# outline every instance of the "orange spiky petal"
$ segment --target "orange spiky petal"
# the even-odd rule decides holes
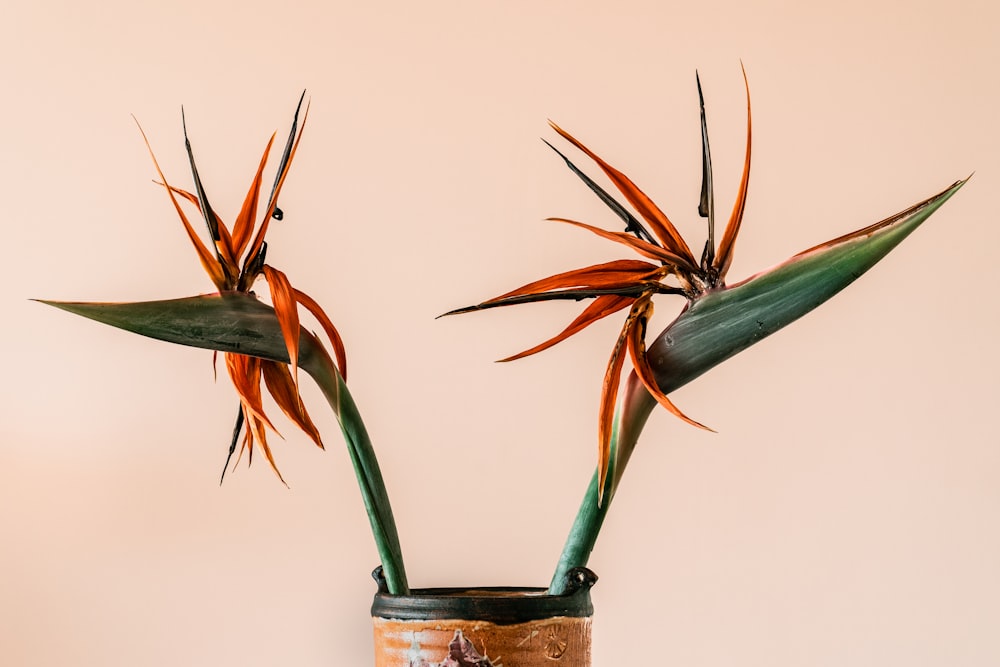
[[[620,310],[630,305],[635,299],[634,297],[617,295],[603,295],[598,297],[572,322],[559,334],[536,346],[515,355],[499,360],[505,362],[516,360],[542,351],[549,348],[584,329],[591,324]]]
[[[263,272],[269,287],[274,310],[279,323],[289,356],[296,391],[298,386],[298,360],[300,327],[297,306],[293,288],[284,273],[268,265],[264,265]]]
[[[233,274],[238,273],[238,265],[233,250],[233,240],[228,228],[219,216],[213,210],[212,212],[216,228],[219,234],[220,238],[219,242],[216,246],[228,269]],[[170,190],[196,206],[201,206],[196,195],[188,191],[163,183],[157,183]]]
[[[280,192],[293,160],[304,130],[309,110],[309,103],[304,113],[301,127],[290,151],[288,160],[285,164],[284,168],[278,176],[273,193],[249,252],[246,257],[247,261],[251,261],[259,253],[267,232],[269,224],[275,209]]]
[[[313,440],[320,449],[324,448],[319,432],[307,411],[286,365],[279,362],[264,360],[261,365],[264,382],[269,392],[285,415]]]
[[[283,484],[287,485],[276,464],[267,441],[265,426],[272,429],[276,434],[280,435],[263,411],[260,388],[261,374],[261,359],[230,353],[225,353],[227,369],[239,395],[247,427],[247,432],[243,444],[252,460],[253,446],[255,442],[259,444],[273,470]]]
[[[746,73],[744,68],[743,73],[746,91],[747,103],[747,129],[745,158],[743,170],[735,204],[723,236],[720,242],[718,251],[713,263],[719,275],[719,280],[723,281],[732,261],[735,242],[739,232],[746,204],[751,162],[751,139],[752,135],[750,95]]]
[[[267,441],[266,433],[263,421],[252,415],[247,418],[247,422],[249,426],[247,442],[249,443],[249,447],[248,451],[252,458],[252,448],[255,440],[262,450],[272,469],[279,479],[286,487],[288,486],[276,464],[273,454]]]
[[[659,266],[638,260],[618,260],[560,273],[529,283],[488,301],[484,305],[513,297],[562,289],[582,288],[593,289],[605,289],[640,283],[647,280],[654,280],[661,276],[662,270]]]
[[[148,139],[141,126],[136,119],[137,125],[154,164],[156,170],[161,180],[166,187],[169,196],[199,257],[200,262],[219,291],[227,289],[224,269],[219,261],[208,249],[197,235],[183,211],[164,175],[155,157]]]
[[[634,323],[628,331],[628,346],[633,366],[637,375],[651,395],[664,407],[677,417],[694,426],[711,431],[712,429],[684,415],[668,398],[659,388],[649,364],[646,356],[645,337],[646,324],[653,311],[652,299],[648,298],[638,300],[630,314],[630,319],[634,319]]]
[[[320,305],[308,295],[300,290],[293,289],[296,301],[305,307],[319,322],[331,343],[336,359],[337,366],[342,378],[346,380],[347,376],[346,350],[342,338],[330,319]]]
[[[608,481],[608,476],[611,454],[611,441],[614,412],[623,364],[625,359],[624,352],[626,348],[629,334],[635,323],[636,304],[634,303],[613,349],[603,381],[598,423],[598,434],[599,438],[598,447],[598,503],[602,503]]]
[[[276,429],[264,413],[260,388],[261,373],[260,366],[260,359],[243,355],[231,353],[225,353],[225,360],[228,372],[239,397],[248,421],[252,416],[280,435]]]
[[[618,189],[654,230],[655,234],[668,249],[687,260],[692,266],[696,263],[690,249],[674,225],[649,197],[642,192],[627,176],[607,163],[588,148],[553,122],[548,121],[554,130],[588,156],[599,166]]]
[[[257,170],[240,211],[234,223],[232,236],[234,251],[237,257],[241,257],[251,237],[254,227],[264,168],[266,164],[276,133],[273,133],[265,148]]]
[[[617,242],[627,246],[644,256],[664,263],[691,271],[696,270],[695,265],[684,257],[624,232],[613,232],[581,222],[569,219],[557,217],[547,218],[548,221],[566,223],[589,231],[603,238]]]
[[[250,423],[241,402],[240,408],[243,421],[246,426],[243,429],[243,437],[240,443],[240,449],[237,455],[236,459],[233,463],[233,470],[237,467],[242,459],[244,451],[248,452],[248,465],[252,464],[252,455],[253,437]]]

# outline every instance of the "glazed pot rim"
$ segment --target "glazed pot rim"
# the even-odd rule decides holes
[[[375,618],[401,620],[432,620],[455,619],[492,622],[498,624],[511,624],[558,617],[590,617],[594,613],[589,591],[597,580],[597,576],[587,568],[575,568],[568,573],[568,585],[563,595],[548,595],[545,588],[529,587],[469,587],[413,589],[408,595],[395,596],[388,593],[380,567],[372,573],[380,587],[372,603],[371,614]]]

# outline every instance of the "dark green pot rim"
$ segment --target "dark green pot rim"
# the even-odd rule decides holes
[[[568,584],[565,595],[548,595],[545,588],[517,587],[432,588],[414,589],[408,595],[395,596],[388,593],[380,566],[372,573],[380,588],[374,597],[371,612],[374,618],[399,620],[437,620],[450,619],[491,622],[506,625],[558,617],[590,617],[594,613],[589,591],[597,580],[597,576],[587,568],[575,568],[567,574]]]

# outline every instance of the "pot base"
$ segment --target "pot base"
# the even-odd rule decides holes
[[[428,621],[408,621],[374,618],[375,652],[375,667],[533,667],[542,666],[589,667],[591,663],[591,618],[556,617],[510,625],[501,625],[488,622],[455,619]]]

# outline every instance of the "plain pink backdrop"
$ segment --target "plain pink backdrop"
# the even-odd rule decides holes
[[[339,434],[311,385],[306,394],[329,446],[321,453],[284,421],[276,452],[290,491],[260,461],[217,484],[237,403],[227,381],[212,382],[211,354],[145,340],[50,310],[27,299],[138,300],[183,296],[212,290],[163,192],[129,113],[141,121],[170,179],[189,188],[180,130],[180,104],[214,205],[227,220],[235,214],[270,131],[284,133],[303,87],[313,103],[305,136],[281,201],[287,219],[271,233],[269,259],[326,306],[347,340],[351,384],[382,457],[414,585],[545,584],[592,469],[599,385],[619,322],[602,323],[547,353],[506,366],[491,363],[558,332],[579,310],[574,304],[546,304],[435,321],[434,316],[553,272],[621,256],[606,243],[542,219],[556,214],[614,227],[615,221],[542,143],[550,117],[632,176],[695,240],[701,238],[696,67],[705,85],[720,211],[728,211],[738,182],[745,121],[740,61],[747,67],[754,109],[754,161],[747,215],[730,277],[736,281],[809,246],[880,219],[976,171],[972,182],[871,273],[821,309],[676,393],[678,406],[719,432],[701,433],[660,411],[652,417],[595,554],[595,666],[1000,665],[1000,439],[997,435],[996,199],[1000,144],[997,11],[987,2],[606,2],[181,2],[11,3],[0,25],[4,273],[2,347],[6,351],[0,437],[0,662],[6,665],[370,665],[370,605],[376,556]],[[681,304],[663,299],[652,326],[665,327]]]

